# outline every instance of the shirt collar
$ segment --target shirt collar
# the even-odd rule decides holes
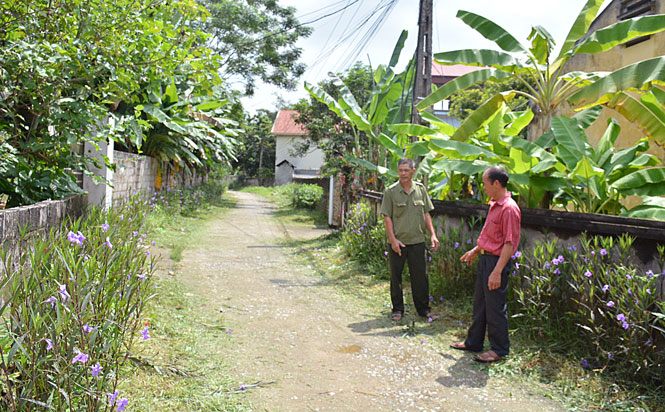
[[[503,206],[507,199],[512,197],[512,196],[511,192],[507,191],[504,197],[498,200],[494,201],[495,200],[490,200],[490,206],[491,208],[494,204],[498,204],[499,206]]]
[[[399,187],[402,192],[408,195],[414,191],[415,189],[415,184],[413,180],[411,182],[410,190],[408,193],[401,184],[402,183],[398,182]]]

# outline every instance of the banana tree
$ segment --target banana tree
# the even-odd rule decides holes
[[[370,101],[363,105],[356,100],[353,93],[339,77],[335,76],[335,83],[341,93],[340,99],[335,99],[320,87],[305,82],[305,89],[316,99],[325,105],[339,117],[353,126],[354,140],[354,150],[345,157],[347,161],[373,173],[374,177],[367,179],[375,181],[377,176],[391,180],[397,178],[396,167],[397,160],[412,153],[407,150],[408,139],[396,135],[386,128],[387,123],[402,122],[410,116],[410,90],[413,79],[413,67],[411,63],[405,72],[397,74],[392,70],[398,60],[408,33],[403,30],[395,47],[389,65],[379,65],[373,75],[375,84]]]
[[[536,106],[534,124],[529,131],[529,140],[534,141],[548,129],[552,113],[560,104],[578,93],[575,102],[590,97],[584,94],[585,89],[594,85],[590,90],[594,90],[596,95],[602,96],[606,93],[641,87],[648,83],[665,80],[665,56],[652,59],[649,64],[645,62],[634,64],[610,74],[603,72],[594,73],[578,72],[563,73],[566,63],[577,54],[590,54],[602,52],[638,37],[654,34],[665,29],[665,15],[654,15],[638,17],[622,21],[597,31],[585,39],[591,24],[605,0],[588,0],[577,17],[558,53],[554,55],[555,42],[551,35],[541,26],[534,27],[527,39],[530,44],[524,45],[497,24],[477,14],[461,10],[457,14],[458,18],[489,40],[493,41],[502,50],[476,49],[467,49],[434,54],[434,59],[441,64],[463,64],[485,68],[460,77],[442,86],[417,105],[418,110],[423,110],[451,95],[455,91],[475,85],[489,79],[501,79],[515,76],[529,91],[512,91],[529,99]],[[638,76],[633,74],[643,71],[646,66],[659,68],[659,70]]]

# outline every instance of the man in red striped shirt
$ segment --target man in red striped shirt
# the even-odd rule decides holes
[[[480,255],[474,293],[473,312],[473,319],[465,341],[452,343],[451,348],[476,352],[482,351],[486,330],[491,347],[490,350],[477,356],[475,360],[482,362],[495,362],[508,355],[510,346],[506,302],[510,258],[517,250],[520,239],[521,211],[506,188],[509,177],[505,170],[497,165],[487,169],[483,174],[483,187],[490,199],[490,205],[486,220],[475,247],[464,254],[460,260],[469,265]]]

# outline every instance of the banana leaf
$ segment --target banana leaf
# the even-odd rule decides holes
[[[650,35],[662,31],[665,27],[665,15],[659,14],[638,17],[618,22],[609,26],[595,31],[575,48],[574,53],[596,53],[605,51],[638,37]]]
[[[586,35],[601,6],[606,0],[588,0],[581,10],[571,28],[567,37],[562,45],[559,55],[555,60],[550,69],[554,72],[561,68],[566,61],[573,55],[569,53],[574,47],[576,43]]]
[[[513,73],[519,68],[525,67],[525,63],[521,61],[518,57],[510,53],[487,49],[467,49],[436,53],[434,55],[434,60],[440,64],[462,64],[470,66],[492,67],[509,73]]]
[[[655,97],[653,93],[646,93],[638,100],[628,94],[623,92],[618,92],[606,105],[622,114],[628,120],[634,124],[655,141],[660,144],[665,144],[665,111],[660,103]]]
[[[487,39],[494,42],[503,50],[509,52],[526,52],[526,49],[521,45],[517,39],[497,24],[479,15],[463,10],[458,10],[456,17],[460,19]]]
[[[551,121],[552,130],[557,144],[556,149],[561,159],[567,168],[573,170],[577,164],[587,152],[590,149],[585,132],[576,120],[560,116],[561,117],[554,117]]]
[[[665,195],[665,168],[661,167],[659,168],[652,168],[639,170],[613,182],[610,186],[626,194],[645,196],[658,196]]]

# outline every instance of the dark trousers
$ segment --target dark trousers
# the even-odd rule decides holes
[[[487,255],[480,255],[473,299],[473,319],[466,338],[465,345],[474,351],[482,352],[486,330],[491,348],[498,356],[508,356],[510,346],[506,302],[508,286],[508,274],[511,265],[509,261],[501,274],[501,288],[490,291],[488,287],[488,279],[498,260],[499,256]]]
[[[396,253],[389,246],[389,256],[391,277],[390,282],[392,309],[393,313],[396,312],[404,313],[404,308],[402,284],[402,273],[405,263],[407,261],[410,275],[412,292],[414,303],[417,313],[421,316],[425,316],[430,312],[429,301],[429,285],[426,270],[425,242],[411,245],[407,245],[401,249],[401,256]]]

